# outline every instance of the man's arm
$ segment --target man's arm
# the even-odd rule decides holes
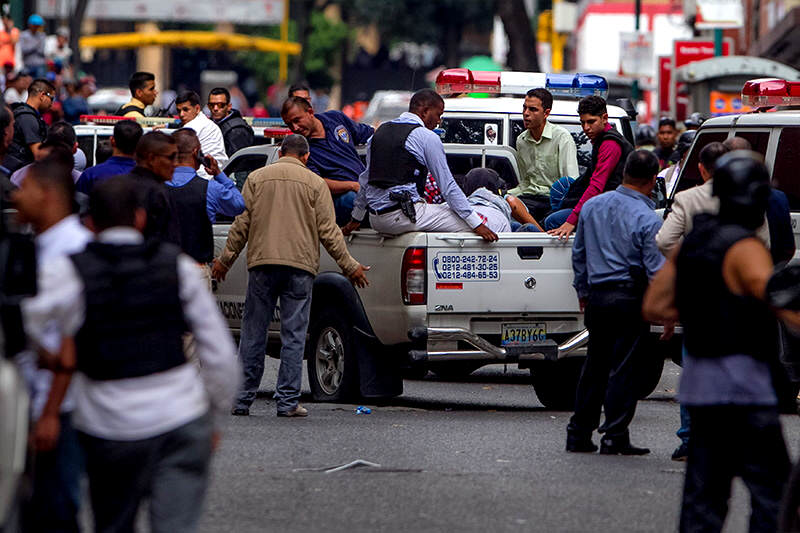
[[[573,285],[576,290],[581,306],[582,311],[589,291],[588,277],[588,273],[586,261],[586,251],[584,239],[584,225],[579,223],[573,244],[572,255],[572,264],[574,275]]]
[[[342,194],[352,191],[358,192],[360,188],[358,181],[338,180],[323,178],[331,194],[335,195]]]
[[[773,272],[772,260],[768,251],[761,241],[756,238],[746,238],[733,245],[727,252],[723,260],[723,277],[729,290],[735,294],[750,296],[763,301],[765,297],[767,283]]]
[[[33,431],[33,442],[36,449],[40,452],[54,450],[57,444],[60,432],[60,409],[69,386],[77,362],[75,345],[73,337],[63,337],[57,360],[57,368],[53,369],[54,374],[45,405]]]
[[[687,213],[683,201],[685,197],[682,193],[675,195],[672,210],[667,217],[656,236],[656,242],[658,247],[664,255],[668,255],[680,242],[686,231]]]
[[[207,213],[210,221],[215,222],[217,213],[222,215],[235,217],[244,211],[245,206],[243,197],[236,187],[235,183],[221,171],[218,164],[214,158],[210,156],[211,160],[211,166],[204,166],[206,171],[212,178],[208,184],[206,200]]]
[[[679,320],[678,312],[675,302],[676,261],[679,250],[677,246],[661,268],[652,279],[644,296],[642,310],[644,319],[650,322],[659,323],[669,327],[673,325]]]
[[[342,113],[342,119],[346,126],[350,131],[353,136],[354,144],[359,145],[366,144],[374,133],[374,128],[367,124],[357,123]]]

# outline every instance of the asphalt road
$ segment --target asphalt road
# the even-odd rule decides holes
[[[499,366],[486,367],[465,381],[445,382],[430,378],[405,382],[405,394],[388,406],[372,406],[372,415],[355,415],[355,405],[305,403],[311,413],[307,419],[277,419],[272,395],[278,362],[269,361],[261,395],[248,417],[232,417],[226,421],[224,439],[214,461],[212,481],[200,530],[204,532],[409,531],[676,531],[685,464],[669,460],[678,441],[674,434],[679,422],[678,407],[673,398],[679,368],[669,363],[654,395],[639,404],[631,429],[633,444],[651,447],[651,454],[642,458],[573,454],[564,452],[565,429],[570,413],[547,411],[539,404],[525,373]],[[737,481],[726,532],[746,531],[749,502],[743,486]],[[785,435],[796,456],[800,425],[799,417],[783,417]],[[353,468],[328,474],[323,470],[361,459],[381,466]]]

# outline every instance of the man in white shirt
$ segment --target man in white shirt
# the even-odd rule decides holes
[[[175,102],[182,127],[186,127],[192,129],[196,132],[201,145],[202,153],[213,157],[222,169],[229,158],[225,150],[224,138],[218,125],[202,113],[199,95],[193,91],[184,91],[178,94]],[[212,179],[201,165],[197,175],[205,179]]]
[[[28,384],[31,394],[33,428],[32,439],[35,449],[33,492],[30,504],[26,509],[24,520],[31,531],[60,531],[77,530],[77,517],[80,499],[80,478],[83,468],[77,435],[71,423],[71,414],[74,408],[74,390],[70,388],[61,406],[47,401],[53,378],[52,371],[39,368],[34,351],[25,351],[17,359]],[[47,158],[32,165],[26,180],[12,194],[19,223],[30,224],[35,232],[36,259],[39,267],[56,258],[80,252],[92,238],[91,232],[81,224],[77,215],[72,212],[74,192],[74,183],[70,174],[71,166],[58,158]],[[40,342],[47,351],[57,352],[61,339],[54,329],[44,331]]]
[[[148,497],[152,532],[193,531],[197,524],[206,488],[211,453],[220,437],[213,423],[230,409],[240,371],[232,338],[193,260],[172,245],[145,240],[141,232],[147,220],[133,181],[117,177],[94,186],[90,197],[88,224],[98,236],[83,252],[46,263],[39,274],[39,294],[22,305],[27,333],[39,344],[53,320],[62,339],[60,352],[53,362],[60,375],[76,371],[74,423],[85,452],[96,531],[132,531],[141,501]],[[198,364],[186,360],[181,339],[185,330],[194,334]],[[62,391],[52,387],[51,398],[57,400]]]

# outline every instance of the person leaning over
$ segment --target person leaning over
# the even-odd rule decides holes
[[[551,210],[550,189],[556,180],[562,177],[578,178],[577,150],[575,143],[570,133],[563,127],[553,124],[547,119],[552,109],[553,98],[550,92],[542,88],[536,88],[527,92],[523,108],[523,121],[526,128],[518,137],[516,142],[517,158],[520,174],[519,185],[507,192],[517,197],[523,202],[535,219],[541,222]]]
[[[440,137],[432,131],[439,123],[444,110],[444,99],[431,89],[421,89],[412,96],[408,111],[391,121],[381,125],[370,140],[367,150],[367,166],[359,180],[360,187],[352,213],[352,220],[343,229],[346,235],[359,228],[369,209],[371,227],[380,232],[394,235],[414,231],[434,231],[449,232],[472,231],[488,241],[497,241],[497,235],[487,227],[471,206],[451,174]],[[429,170],[433,176],[446,204],[426,204],[422,197]]]
[[[76,185],[77,190],[82,193],[89,194],[94,185],[116,175],[127,174],[136,166],[135,157],[136,147],[143,134],[142,128],[137,122],[130,120],[118,121],[114,126],[110,141],[112,156],[105,161],[87,169],[82,173]]]
[[[147,106],[151,105],[155,102],[158,92],[155,87],[155,77],[152,73],[146,72],[136,72],[131,77],[129,81],[129,89],[132,97],[130,101],[121,107],[116,111],[115,115],[133,118],[143,118]]]
[[[239,374],[233,341],[216,303],[192,260],[171,244],[145,239],[142,233],[146,219],[134,181],[115,177],[96,186],[90,195],[88,225],[98,237],[80,253],[47,262],[39,274],[39,294],[22,305],[27,331],[36,342],[45,336],[53,323],[61,338],[60,349],[54,365],[60,374],[75,372],[75,403],[74,420],[85,455],[96,531],[132,531],[142,500],[149,499],[150,529],[155,532],[195,531],[208,482],[210,456],[219,439],[219,417],[229,410]],[[185,357],[182,337],[186,330],[195,337],[197,363]],[[49,397],[57,406],[66,389],[53,383]]]
[[[663,265],[665,259],[655,244],[655,235],[661,225],[661,218],[654,212],[655,204],[650,198],[659,167],[658,160],[649,150],[639,150],[630,154],[625,166],[623,183],[615,190],[587,200],[577,228],[572,255],[575,287],[589,332],[589,347],[576,392],[575,412],[567,425],[567,452],[594,452],[597,448],[590,438],[597,428],[602,435],[600,454],[640,455],[649,453],[649,449],[631,445],[628,427],[633,418],[638,399],[636,370],[639,364],[637,357],[650,355],[639,351],[640,339],[650,331],[642,316],[642,299],[648,282]],[[604,424],[600,425],[601,408],[605,415]]]
[[[12,106],[15,120],[14,137],[2,164],[12,172],[25,165],[33,162],[41,144],[47,136],[47,126],[41,115],[51,108],[55,95],[55,88],[49,81],[42,79],[36,79],[30,85],[26,102]]]
[[[307,417],[307,410],[299,404],[305,341],[309,320],[312,286],[319,267],[320,242],[354,285],[363,288],[368,284],[365,272],[370,268],[363,266],[349,254],[341,231],[336,225],[333,204],[325,182],[305,166],[309,153],[308,143],[303,136],[295,134],[286,137],[281,145],[279,161],[250,174],[244,185],[245,211],[235,219],[221,255],[214,260],[212,274],[215,279],[223,280],[243,248],[247,244],[248,285],[241,331],[239,354],[244,366],[244,381],[232,411],[233,415],[248,415],[263,375],[267,332],[276,302],[280,297],[281,352],[276,395],[278,416]]]

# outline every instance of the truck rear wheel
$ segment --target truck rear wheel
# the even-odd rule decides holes
[[[324,309],[311,324],[309,339],[306,345],[307,368],[310,388],[315,401],[337,402],[357,397],[359,390],[358,366],[353,343],[352,325],[348,319],[332,309]]]
[[[531,374],[533,387],[540,402],[548,409],[569,411],[574,409],[577,385],[585,357],[568,357],[555,361],[539,361],[531,367]]]

